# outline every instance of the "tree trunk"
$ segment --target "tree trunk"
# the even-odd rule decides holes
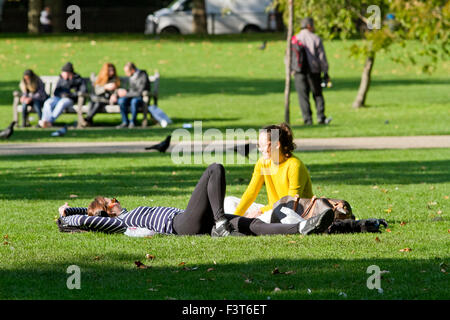
[[[38,34],[39,32],[39,20],[40,12],[42,8],[42,0],[29,0],[28,13],[28,33],[33,34]]]
[[[285,97],[285,121],[288,125],[290,122],[290,98],[291,76],[291,61],[292,57],[291,50],[291,40],[293,33],[293,0],[288,0],[288,5],[289,15],[288,19],[287,42],[286,50],[285,65],[285,89],[284,93]]]
[[[373,66],[375,58],[375,53],[371,53],[366,59],[365,65],[363,71],[360,84],[359,90],[354,102],[353,103],[353,107],[356,108],[364,107],[366,98],[369,89],[371,77],[371,73]]]
[[[194,0],[193,3],[193,8],[192,12],[193,16],[193,30],[195,34],[207,34],[207,20],[206,11],[205,0]]]
[[[61,33],[67,31],[66,26],[66,20],[68,16],[67,16],[64,5],[64,1],[58,0],[49,0],[45,2],[47,3],[50,8],[51,12],[51,21],[53,29],[54,32]]]

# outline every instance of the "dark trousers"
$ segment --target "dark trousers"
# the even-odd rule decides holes
[[[216,221],[224,217],[224,209],[223,207],[226,187],[225,174],[225,170],[222,164],[213,163],[205,170],[197,184],[192,194],[185,211],[174,218],[173,227],[176,233],[180,235],[210,234],[213,227]]]
[[[258,219],[249,218],[233,215],[225,215],[223,206],[226,188],[225,171],[223,165],[215,163],[209,166],[203,173],[192,194],[186,209],[183,213],[175,216],[173,223],[173,228],[176,234],[183,235],[210,234],[215,222],[226,216],[235,231],[249,235],[291,234],[298,233],[299,228],[298,224],[282,224],[280,223],[268,224]]]
[[[317,118],[318,122],[323,122],[326,117],[324,113],[325,107],[324,99],[322,94],[321,79],[320,73],[295,73],[294,78],[295,82],[295,86],[298,96],[300,107],[302,113],[303,119],[305,123],[312,123],[312,115],[310,105],[309,96],[311,91],[315,102],[317,113]]]
[[[44,102],[45,101],[37,100],[33,100],[30,105],[32,105],[34,109],[38,116],[39,120],[42,118],[42,110]],[[28,111],[27,109],[28,105],[26,104],[22,104],[22,121],[23,119],[22,125],[25,126],[27,125],[28,115]]]
[[[90,102],[88,114],[87,113],[86,119],[87,121],[92,122],[93,118],[95,115],[97,113],[104,107],[108,104],[104,102]]]

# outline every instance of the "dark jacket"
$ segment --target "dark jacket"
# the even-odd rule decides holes
[[[56,88],[54,92],[54,96],[61,97],[67,97],[71,99],[75,102],[77,102],[78,92],[87,93],[87,88],[86,84],[84,80],[80,75],[75,73],[71,80],[64,80],[61,75],[57,83]]]
[[[145,70],[140,70],[138,69],[129,79],[129,88],[125,97],[132,98],[137,97],[141,97],[143,93],[145,90],[150,91],[150,82],[148,78],[148,75]]]

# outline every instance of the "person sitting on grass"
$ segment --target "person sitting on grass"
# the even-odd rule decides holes
[[[246,218],[234,215],[226,215],[223,207],[225,191],[225,170],[223,165],[214,163],[208,166],[202,175],[193,192],[185,210],[172,207],[153,207],[141,206],[129,211],[123,208],[120,203],[114,198],[97,197],[87,208],[70,208],[67,203],[59,208],[59,212],[64,224],[71,226],[82,226],[87,218],[92,215],[99,221],[91,221],[88,228],[95,225],[96,231],[110,232],[112,224],[107,223],[111,220],[118,220],[122,223],[114,228],[134,227],[147,229],[154,232],[164,234],[187,235],[210,234],[217,237],[235,235],[305,234],[322,233],[333,223],[334,213],[331,209],[308,220],[304,220],[294,213],[298,222],[293,224],[275,223],[270,224],[257,219]]]
[[[259,151],[263,154],[257,162],[254,168],[251,180],[241,199],[231,196],[226,196],[224,205],[226,213],[233,213],[240,216],[245,216],[251,218],[258,217],[269,223],[273,206],[278,200],[287,195],[292,196],[298,195],[302,198],[313,198],[312,184],[309,172],[301,160],[292,154],[295,148],[292,131],[286,123],[282,123],[279,125],[271,125],[264,128],[260,131],[258,143]],[[254,203],[254,202],[264,183],[265,184],[269,203],[266,205]],[[271,141],[272,138],[278,141]]]
[[[68,62],[62,67],[61,73],[54,92],[54,97],[47,99],[44,104],[42,118],[39,122],[39,126],[43,128],[51,127],[55,121],[65,109],[73,106],[78,100],[78,93],[80,92],[84,94],[87,93],[87,87],[85,82],[81,76],[75,72],[72,63]]]
[[[27,108],[30,104],[34,109],[38,116],[38,120],[40,120],[42,116],[42,109],[44,102],[48,96],[45,90],[45,86],[42,80],[31,70],[27,69],[24,73],[21,81],[19,85],[22,94],[20,98],[20,103],[22,103],[22,127],[29,127],[28,118],[28,112]]]
[[[111,63],[105,63],[102,67],[98,75],[94,84],[94,94],[92,94],[90,98],[89,111],[85,119],[86,123],[85,125],[89,126],[93,126],[93,118],[100,109],[105,107],[108,103],[112,105],[117,103],[117,90],[120,86],[120,80],[117,75],[115,66]]]
[[[129,79],[129,90],[121,88],[117,91],[119,97],[118,102],[122,119],[122,123],[116,127],[118,129],[127,128],[135,128],[138,111],[139,106],[145,107],[142,95],[144,91],[150,91],[150,82],[146,71],[138,69],[133,62],[128,62],[124,67],[124,71]],[[130,122],[128,118],[128,108],[130,108],[132,117]]]

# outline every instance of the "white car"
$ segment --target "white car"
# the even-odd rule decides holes
[[[208,31],[209,34],[226,34],[247,32],[272,31],[276,30],[276,24],[274,11],[271,7],[273,0],[205,0]],[[176,0],[166,8],[160,9],[147,17],[145,29],[145,34],[175,33],[184,34],[189,34],[193,33],[193,16],[192,12],[193,4],[193,0]]]

